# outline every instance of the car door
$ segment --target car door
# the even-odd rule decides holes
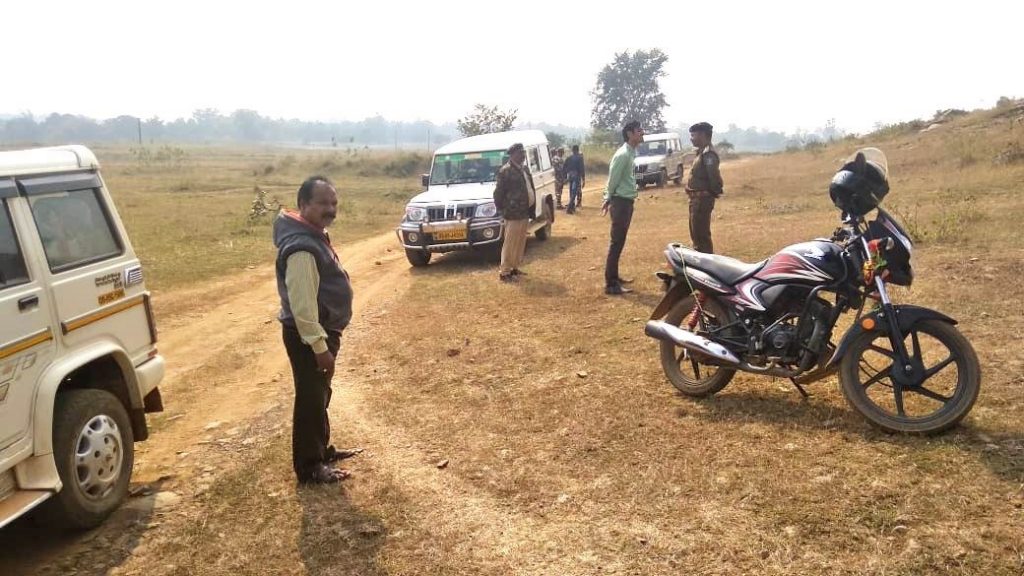
[[[536,193],[537,202],[534,208],[534,218],[538,217],[542,214],[544,198],[554,194],[555,177],[548,150],[546,144],[527,148],[527,160],[532,175]]]
[[[72,348],[98,341],[115,342],[137,364],[141,362],[155,338],[150,329],[148,295],[144,290],[141,267],[132,254],[125,235],[112,209],[109,198],[96,172],[79,173],[18,180],[27,197],[50,276],[50,286],[60,333],[56,335],[65,347]]]
[[[19,441],[26,437],[30,425],[37,380],[40,373],[54,359],[55,337],[51,328],[52,320],[49,298],[41,281],[42,271],[26,257],[27,249],[32,251],[30,221],[25,210],[24,199],[20,198],[14,180],[0,178],[0,456],[8,449],[18,451]]]

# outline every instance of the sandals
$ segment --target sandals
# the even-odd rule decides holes
[[[351,476],[349,471],[321,464],[313,468],[303,477],[299,479],[299,483],[305,485],[334,484],[339,482]]]
[[[337,462],[346,459],[356,456],[363,452],[364,448],[344,449],[339,450],[332,445],[327,447],[324,462],[329,463]]]

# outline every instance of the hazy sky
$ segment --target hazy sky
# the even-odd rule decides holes
[[[874,2],[699,1],[588,2],[521,0],[517,2],[310,2],[302,0],[268,3],[176,0],[160,2],[5,0],[0,10],[1,113],[73,113],[102,118],[123,114],[170,119],[189,115],[196,108],[254,109],[265,115],[328,120],[359,120],[378,113],[392,120],[454,121],[478,102],[518,108],[522,120],[588,126],[595,75],[618,51],[659,47],[670,56],[662,86],[671,106],[665,113],[669,122],[706,120],[723,127],[729,123],[778,129],[815,128],[834,117],[841,128],[866,131],[875,123],[929,117],[936,109],[990,107],[1000,95],[1024,97],[1024,2]]]

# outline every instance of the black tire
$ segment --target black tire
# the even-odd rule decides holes
[[[720,392],[731,380],[737,371],[724,367],[704,364],[694,355],[668,341],[660,341],[660,357],[663,371],[675,388],[685,395],[692,397],[705,397]],[[677,303],[666,316],[664,321],[674,326],[681,326],[694,308],[694,298],[690,296]],[[708,325],[704,322],[720,323],[716,319],[726,319],[726,312],[717,301],[710,299],[702,305],[706,314],[697,327],[698,333]],[[681,364],[689,359],[688,369],[684,370]],[[706,376],[702,374],[701,366],[708,371]]]
[[[680,165],[677,168],[677,176],[673,178],[673,183],[676,185],[681,185],[684,172],[683,167],[684,166]]]
[[[97,527],[120,505],[127,495],[134,458],[133,435],[126,409],[115,396],[103,390],[86,389],[61,392],[56,398],[54,410],[53,445],[56,466],[63,488],[45,504],[42,511],[46,522],[61,529],[83,530]]]
[[[545,202],[543,208],[543,216],[546,221],[545,225],[535,231],[535,237],[541,241],[545,241],[551,237],[554,217],[554,212],[549,202]]]
[[[405,251],[407,259],[413,267],[424,267],[428,265],[431,259],[432,253],[430,252],[418,250],[406,249]]]
[[[920,384],[906,388],[897,393],[885,362],[892,363],[892,352],[888,337],[877,332],[865,333],[852,343],[840,365],[840,384],[848,403],[874,426],[891,433],[933,434],[948,430],[968,414],[976,400],[980,390],[981,373],[978,358],[969,341],[950,323],[929,319],[913,324],[905,340],[908,352],[914,359],[914,372],[924,377]],[[916,416],[910,412],[924,412]],[[933,359],[942,356],[936,364]],[[888,410],[890,400],[893,408]]]
[[[667,183],[668,179],[667,168],[662,168],[659,173],[657,178],[656,185],[657,188],[663,188]]]

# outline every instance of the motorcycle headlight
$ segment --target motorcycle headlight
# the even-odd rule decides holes
[[[497,214],[497,210],[496,205],[492,202],[482,204],[477,207],[474,213],[475,216],[485,218],[495,217]]]
[[[427,216],[427,212],[425,208],[411,206],[407,206],[405,213],[406,220],[412,222],[419,222],[424,220]]]

